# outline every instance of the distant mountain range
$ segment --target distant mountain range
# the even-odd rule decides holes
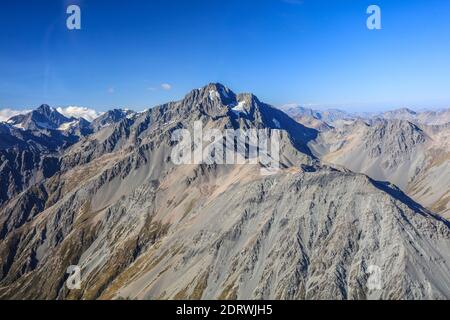
[[[411,114],[411,118],[403,118],[410,111],[400,111],[373,117],[355,117],[340,111],[319,112],[309,109],[291,108],[284,112],[263,102],[251,93],[238,94],[221,84],[213,83],[188,93],[183,99],[157,106],[141,113],[114,109],[91,121],[67,117],[47,105],[22,115],[16,115],[0,125],[0,299],[450,299],[450,223],[447,219],[449,211],[449,123],[437,118],[447,114]],[[266,176],[260,174],[263,164],[195,164],[177,165],[172,161],[173,133],[181,128],[191,132],[198,121],[206,128],[217,131],[261,129],[280,136],[280,172]],[[65,284],[68,266],[81,267],[81,288],[71,291]],[[377,287],[371,285],[374,266],[380,271]]]
[[[320,111],[292,105],[281,108],[303,125],[318,129],[321,133],[310,145],[316,156],[327,162],[340,165],[357,172],[364,173],[377,180],[389,181],[397,185],[414,199],[425,206],[442,215],[450,218],[450,109],[416,112],[406,108],[380,113],[350,113],[339,110],[333,110]]]
[[[333,109],[317,110],[300,106],[295,104],[281,106],[280,109],[301,123],[313,125],[319,129],[326,129],[332,126],[339,126],[348,122],[356,120],[372,121],[381,119],[392,120],[404,120],[420,124],[429,125],[444,125],[450,123],[450,108],[439,110],[430,110],[417,112],[407,108],[398,109],[384,112],[349,112],[337,109]]]

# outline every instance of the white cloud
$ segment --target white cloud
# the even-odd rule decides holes
[[[85,107],[71,106],[67,106],[69,107],[61,108],[62,107],[57,108],[57,111],[67,117],[83,118],[86,120],[91,121],[101,115],[102,114],[93,109],[90,109]]]
[[[108,88],[107,92],[108,90],[108,93],[112,94],[116,91],[115,90],[113,87],[109,87],[111,88]]]
[[[12,117],[20,114],[24,114],[30,112],[30,110],[14,110],[6,108],[7,109],[0,109],[0,122],[4,122],[11,118]]]
[[[162,85],[161,83],[161,88],[164,90],[168,91],[171,90],[172,86],[171,85],[167,83],[163,83]]]

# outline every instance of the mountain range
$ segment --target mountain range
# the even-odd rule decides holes
[[[377,121],[381,119],[388,120],[403,120],[424,125],[445,125],[450,123],[450,108],[438,110],[427,110],[418,112],[407,108],[396,109],[391,111],[381,112],[349,112],[338,109],[313,109],[294,104],[290,104],[279,107],[280,109],[301,123],[305,123],[318,128],[325,128],[341,126],[350,122],[357,120],[361,120],[366,122]]]
[[[449,207],[449,125],[431,114],[406,119],[393,116],[362,118],[331,112],[323,114],[303,110],[300,118],[290,110],[283,111],[264,103],[251,93],[237,94],[222,84],[213,83],[188,93],[183,99],[157,106],[141,113],[123,110],[112,110],[91,121],[66,117],[53,108],[44,105],[26,114],[13,117],[0,125],[0,298],[5,299],[450,299],[450,223],[447,219]],[[261,129],[280,136],[280,170],[273,175],[261,175],[261,164],[193,164],[177,165],[172,161],[173,133],[181,128],[192,132],[196,122],[216,131]],[[68,267],[75,265],[81,268],[81,288],[70,290],[66,285]],[[379,270],[379,286],[371,286],[373,266]]]
[[[406,108],[382,113],[365,113],[353,114],[338,110],[319,111],[297,106],[282,107],[290,115],[300,123],[316,128],[320,133],[317,139],[311,142],[310,146],[316,156],[323,161],[343,166],[356,172],[364,173],[377,180],[388,181],[395,184],[416,201],[435,212],[449,218],[450,213],[450,110],[416,112]]]

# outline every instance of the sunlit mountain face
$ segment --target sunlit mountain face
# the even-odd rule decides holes
[[[90,122],[82,118],[68,118],[47,105],[0,123],[1,151],[0,179],[3,185],[0,199],[1,251],[0,296],[5,299],[340,299],[423,299],[448,297],[450,284],[450,225],[448,221],[448,125],[424,124],[416,114],[414,119],[395,118],[396,111],[388,117],[321,116],[304,110],[302,115],[324,122],[320,129],[263,102],[251,94],[238,94],[223,85],[214,83],[191,91],[181,100],[160,105],[141,113],[117,109],[106,112]],[[252,157],[252,150],[261,152],[264,133],[273,144],[266,157],[277,160],[275,171],[272,162]],[[203,154],[201,161],[176,162],[174,148],[186,151]],[[384,271],[383,290],[370,286],[368,274],[374,267]],[[74,266],[81,271],[82,280],[76,290],[69,289],[67,275]],[[238,134],[232,144],[211,139],[207,132],[213,132],[216,140],[225,132]],[[232,162],[209,161],[211,156],[238,151]],[[192,142],[179,139],[178,132],[192,133]],[[200,140],[195,139],[199,126],[202,130]],[[248,132],[247,137],[241,141],[239,135]],[[416,284],[428,283],[426,288]],[[248,151],[240,152],[239,145]]]
[[[309,304],[316,315],[325,310],[335,315],[342,303],[333,303],[328,309],[322,300],[450,300],[450,40],[450,1],[394,1],[296,0],[158,1],[120,0],[24,1],[1,1],[0,18],[0,301],[27,300],[148,300],[139,304],[149,312],[166,316],[211,318],[215,315],[258,318],[303,312]],[[129,317],[137,305],[113,308],[120,303],[108,303],[108,311]],[[16,317],[23,310],[36,310],[42,303],[33,304],[33,309],[13,306]],[[84,313],[82,308],[70,308],[70,313]],[[55,308],[67,303],[51,303]]]

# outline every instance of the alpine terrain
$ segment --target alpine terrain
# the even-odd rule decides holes
[[[323,161],[343,166],[356,172],[364,173],[377,180],[388,181],[398,186],[417,202],[446,218],[450,218],[450,110],[415,112],[408,109],[401,109],[378,114],[353,114],[337,110],[318,111],[298,106],[285,106],[283,109],[299,122],[317,128],[320,132],[319,137],[310,143],[313,153]]]
[[[252,94],[237,94],[221,84],[214,83],[190,92],[181,100],[157,106],[141,113],[114,109],[91,121],[65,117],[54,108],[44,105],[26,114],[16,116],[0,124],[0,299],[450,299],[450,223],[447,219],[450,215],[449,123],[441,123],[434,114],[398,118],[393,116],[352,117],[336,111],[323,116],[313,110],[291,115],[262,102]],[[263,175],[264,163],[250,161],[250,153],[244,155],[248,163],[225,164],[215,163],[178,164],[173,160],[174,135],[180,128],[191,132],[200,121],[204,130],[265,130],[269,136],[279,136],[279,170]],[[81,271],[79,288],[68,288],[69,266],[78,266]],[[203,147],[209,155],[209,144]]]

